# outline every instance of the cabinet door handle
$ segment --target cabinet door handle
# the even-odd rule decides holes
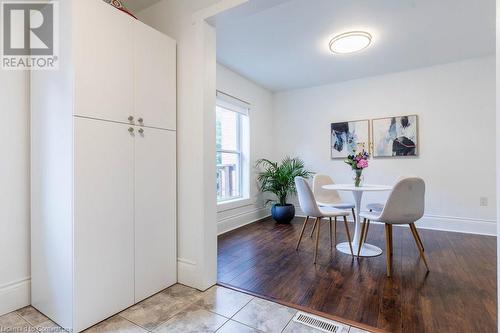
[[[129,116],[128,119],[129,122],[133,122],[134,121],[134,117],[133,116]]]
[[[130,127],[129,126],[128,132],[132,134],[134,132],[134,128]]]
[[[137,131],[141,134],[144,134],[144,129],[140,128],[142,129],[140,129]]]

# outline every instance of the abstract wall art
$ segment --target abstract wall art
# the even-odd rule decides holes
[[[369,120],[360,120],[356,121],[333,123],[331,125],[331,158],[336,159],[345,158],[356,150],[364,149],[368,151],[369,148],[370,132]]]
[[[418,115],[410,115],[408,116],[401,116],[376,119],[372,120],[373,146],[373,151],[372,153],[374,157],[393,157],[418,156],[419,151],[418,142]]]

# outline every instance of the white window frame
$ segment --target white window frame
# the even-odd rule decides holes
[[[249,168],[249,155],[250,151],[249,146],[249,139],[250,135],[249,124],[250,120],[249,118],[250,104],[246,102],[220,91],[217,91],[217,101],[216,105],[221,108],[238,113],[239,113],[237,128],[237,135],[238,141],[236,150],[216,149],[216,153],[224,153],[237,154],[239,157],[239,182],[240,196],[219,201],[217,201],[218,211],[219,212],[232,209],[251,204],[249,196],[250,191]]]
[[[242,137],[242,131],[241,127],[242,119],[241,120],[242,115],[237,113],[236,134],[237,139],[236,146],[236,150],[218,149],[217,148],[216,153],[238,155],[238,175],[237,179],[238,183],[238,187],[240,195],[217,201],[220,203],[241,199],[243,196],[242,185],[243,187],[242,166],[243,168],[242,162],[243,156],[241,144],[242,140],[241,135]],[[234,111],[228,109],[220,106],[217,106],[227,111],[234,112]]]

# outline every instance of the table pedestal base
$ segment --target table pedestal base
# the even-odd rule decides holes
[[[360,252],[360,257],[374,257],[379,256],[384,252],[379,247],[369,244],[364,243]],[[351,255],[350,247],[348,242],[343,242],[345,243],[341,243],[336,246],[337,250],[343,253]],[[352,244],[354,255],[355,256],[357,255],[358,247],[358,245]]]

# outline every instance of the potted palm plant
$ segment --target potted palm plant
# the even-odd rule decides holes
[[[258,174],[258,181],[260,190],[265,193],[269,192],[275,195],[278,200],[269,200],[265,203],[273,203],[272,210],[272,217],[276,222],[285,224],[290,222],[295,217],[295,209],[294,205],[287,202],[288,196],[296,193],[295,183],[294,181],[295,177],[299,177],[310,178],[313,173],[306,170],[303,161],[298,158],[291,158],[287,156],[283,159],[281,163],[274,162],[267,159],[261,159],[257,161],[256,166],[262,170]]]

